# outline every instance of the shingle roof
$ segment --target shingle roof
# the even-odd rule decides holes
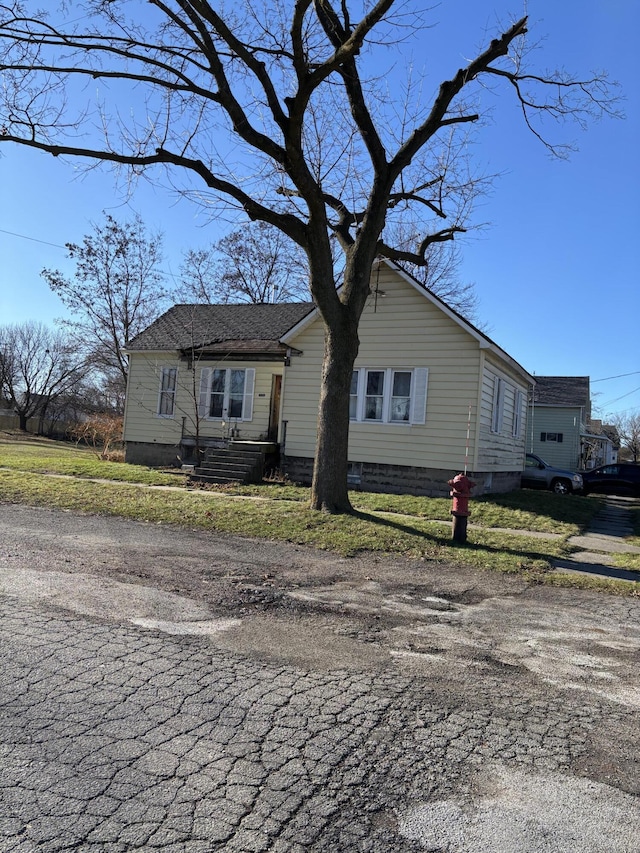
[[[558,376],[535,376],[534,403],[540,405],[550,405],[572,407],[583,407],[588,415],[590,407],[590,397],[589,376],[574,377]]]
[[[272,304],[179,304],[170,309],[147,328],[130,341],[126,349],[130,351],[208,349],[228,349],[276,351],[279,339],[314,308],[313,303],[276,303]]]

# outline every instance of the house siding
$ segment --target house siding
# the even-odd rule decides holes
[[[485,487],[492,488],[491,477],[483,477],[483,473],[511,473],[514,477],[495,478],[505,489],[516,487],[523,464],[526,384],[516,371],[486,360],[479,341],[391,269],[383,266],[371,285],[379,290],[368,298],[359,327],[360,346],[355,368],[429,369],[425,424],[350,423],[349,461],[362,464],[363,483],[398,490],[403,481],[412,491],[419,491],[418,482],[443,481],[465,466],[470,406],[471,416],[468,455],[468,470],[476,470]],[[314,459],[317,416],[324,339],[321,321],[317,320],[302,330],[291,342],[304,355],[293,359],[286,372],[283,417],[287,422],[286,457],[290,474],[308,470],[304,460]],[[500,371],[505,380],[505,411],[502,435],[490,434],[491,411],[487,385],[492,374]],[[515,439],[511,433],[516,389],[522,392],[520,435]],[[483,404],[478,423],[478,396]]]
[[[580,457],[581,451],[580,442],[582,407],[564,407],[539,405],[529,409],[527,429],[527,450],[541,457],[552,466],[576,471],[580,466]],[[562,433],[563,438],[562,442],[546,441],[542,442],[540,438],[541,433]]]
[[[528,388],[519,377],[504,364],[499,364],[495,357],[482,352],[482,376],[480,404],[480,416],[478,420],[478,455],[473,464],[478,470],[495,472],[516,469],[522,470],[525,448],[526,405]],[[499,431],[494,431],[494,398],[496,390],[496,380],[501,380],[503,384],[503,403],[501,424]],[[518,392],[520,392],[519,410],[520,420],[519,434],[515,437],[513,433]]]
[[[167,464],[165,460],[172,455],[170,448],[179,448],[183,435],[194,436],[196,428],[196,417],[192,389],[192,373],[186,361],[179,359],[177,353],[134,353],[130,355],[124,438],[126,444],[128,462],[144,458],[146,465],[154,458],[153,446],[157,446],[157,458],[162,460],[157,464]],[[206,368],[219,367],[244,369],[255,368],[255,377],[252,418],[247,421],[231,419],[224,427],[220,420],[200,418],[199,428],[200,436],[206,440],[220,440],[227,437],[231,427],[238,430],[237,438],[244,440],[259,440],[266,435],[269,424],[272,382],[272,376],[283,372],[283,362],[252,362],[202,359],[196,366],[196,399],[199,392],[201,371]],[[161,372],[163,367],[177,367],[177,376],[174,412],[173,417],[162,417],[157,414]]]

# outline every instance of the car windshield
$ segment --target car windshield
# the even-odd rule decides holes
[[[550,467],[546,461],[539,457],[531,455],[527,455],[526,462],[526,466],[537,467],[542,463],[546,467]]]

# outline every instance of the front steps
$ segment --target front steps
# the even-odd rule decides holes
[[[228,448],[206,448],[203,463],[195,468],[189,478],[191,482],[215,484],[224,484],[233,482],[248,483],[257,483],[261,481],[264,473],[265,453],[261,446],[240,448],[232,443]]]

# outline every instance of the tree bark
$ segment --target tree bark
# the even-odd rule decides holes
[[[332,330],[325,324],[325,338],[320,393],[316,447],[311,497],[311,508],[331,513],[347,513],[352,511],[347,484],[349,422],[349,400],[353,368],[358,349],[357,323],[353,326],[347,319],[339,330]]]

